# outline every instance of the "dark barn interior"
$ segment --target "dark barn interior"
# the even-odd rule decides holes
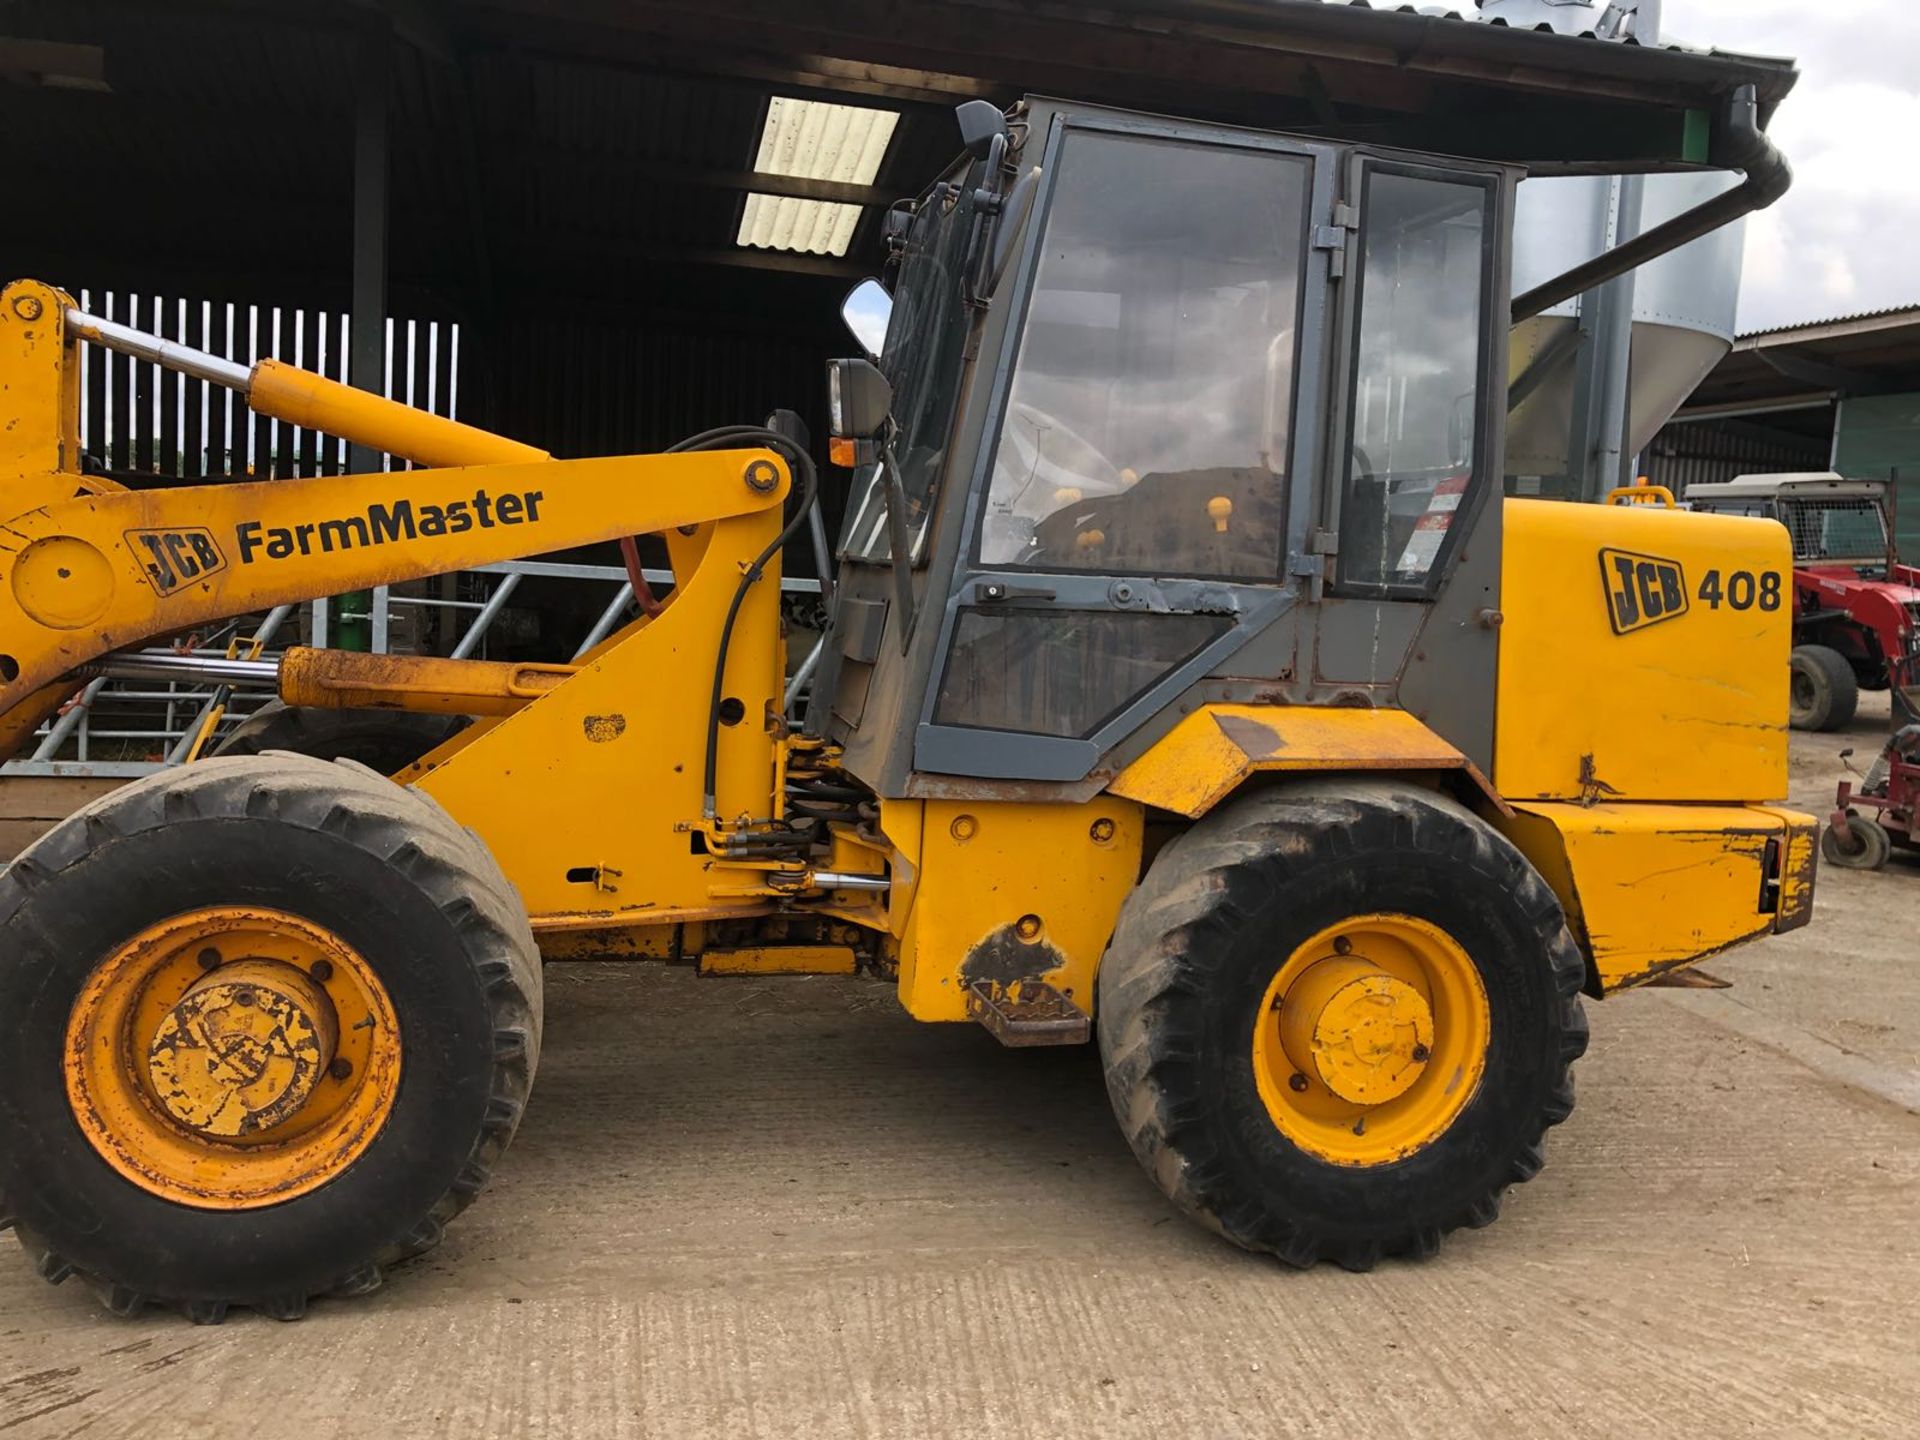
[[[1135,0],[1102,6],[988,0],[706,0],[0,0],[0,135],[6,136],[10,202],[0,208],[0,272],[56,282],[112,317],[245,360],[269,352],[446,412],[457,392],[459,418],[569,456],[653,451],[699,429],[797,410],[824,452],[824,360],[851,347],[835,309],[852,282],[882,269],[885,208],[923,188],[958,150],[953,105],[1037,93],[1524,162],[1542,156],[1629,170],[1707,161],[1705,94],[1739,79],[1756,85],[1764,114],[1792,84],[1792,68],[1512,30],[1453,17],[1297,0]],[[308,432],[237,443],[231,402],[192,381],[126,365],[90,376],[86,432],[95,463],[114,475],[314,474],[370,462]],[[893,128],[868,175],[822,146],[820,172],[756,163],[771,109],[792,100],[857,106]],[[834,244],[742,244],[742,216],[754,202],[851,207]],[[827,523],[837,527],[845,473],[827,471]],[[281,328],[247,336],[249,306]],[[396,325],[390,356],[378,342],[387,318]]]

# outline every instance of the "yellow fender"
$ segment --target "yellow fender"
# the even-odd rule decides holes
[[[1462,772],[1500,809],[1505,809],[1467,757],[1409,713],[1403,710],[1208,704],[1189,715],[1151,749],[1120,772],[1107,789],[1110,794],[1192,818],[1203,816],[1255,774],[1270,772]]]

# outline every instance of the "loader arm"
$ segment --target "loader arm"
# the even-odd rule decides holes
[[[371,396],[275,361],[251,371],[53,307],[65,298],[43,287],[13,286],[7,300],[36,299],[38,326],[22,323],[18,304],[2,306],[11,332],[0,347],[0,387],[41,401],[10,454],[0,454],[0,720],[80,667],[127,646],[268,607],[640,534],[690,527],[779,507],[789,488],[787,469],[771,450],[710,452],[554,462],[535,449]],[[244,390],[255,410],[425,461],[503,457],[507,462],[320,478],[133,491],[79,473],[76,428],[67,414],[77,378],[73,347],[83,335]]]

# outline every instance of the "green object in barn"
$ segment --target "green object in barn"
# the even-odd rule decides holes
[[[1894,395],[1847,398],[1841,402],[1836,427],[1834,469],[1851,479],[1885,478],[1897,471],[1899,477],[1894,519],[1899,555],[1910,564],[1920,558],[1920,391]]]

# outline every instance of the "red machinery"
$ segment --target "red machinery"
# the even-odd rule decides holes
[[[1822,838],[1822,854],[1831,863],[1845,868],[1878,869],[1885,865],[1895,844],[1920,849],[1920,820],[1916,820],[1916,808],[1920,806],[1920,724],[1906,724],[1891,737],[1865,778],[1860,790],[1854,793],[1852,781],[1842,781],[1837,790],[1835,811]]]
[[[1859,690],[1892,689],[1895,726],[1920,719],[1920,699],[1911,688],[1920,680],[1920,568],[1899,564],[1893,553],[1887,516],[1888,485],[1884,481],[1844,479],[1836,474],[1748,476],[1731,482],[1690,486],[1686,496],[1691,509],[1775,518],[1788,527],[1794,543],[1794,648],[1792,654],[1791,722],[1796,729],[1831,730],[1846,726],[1854,716]]]

